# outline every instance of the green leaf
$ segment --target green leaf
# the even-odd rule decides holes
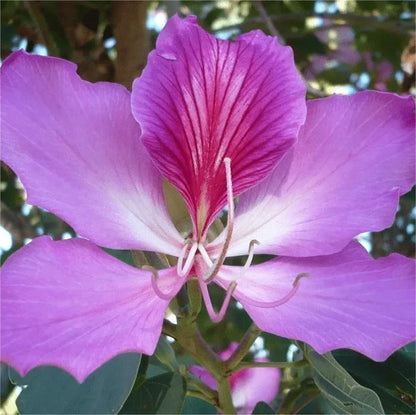
[[[275,414],[275,412],[269,405],[262,401],[257,403],[252,413],[254,415],[259,415],[264,414],[268,415],[271,414]]]
[[[157,347],[154,354],[157,359],[171,370],[176,371],[179,367],[178,363],[176,359],[175,353],[171,345],[164,335],[162,335],[159,340]]]
[[[135,266],[131,252],[132,251],[124,250],[117,250],[106,248],[102,248],[105,252],[125,263],[134,267]]]
[[[184,407],[181,414],[190,415],[196,414],[203,415],[216,415],[217,411],[215,407],[208,403],[200,399],[192,397],[187,396],[184,403]]]
[[[147,379],[138,389],[134,388],[131,394],[120,412],[122,414],[177,414],[181,413],[184,403],[186,388],[186,383],[184,378],[180,374],[169,372]]]
[[[14,386],[10,381],[8,374],[8,367],[5,363],[0,363],[0,399],[2,403],[6,400],[10,392],[13,390]]]
[[[385,414],[379,398],[375,392],[361,385],[353,379],[349,373],[335,360],[331,353],[321,355],[316,352],[310,347],[305,344],[305,354],[311,365],[313,370],[313,377],[315,382],[322,394],[331,404],[336,409],[337,413],[346,414]]]
[[[375,362],[356,352],[349,350],[340,350],[333,353],[338,362],[358,381],[363,385],[372,389],[377,393],[380,398],[384,408],[387,413],[399,413],[412,414],[416,413],[415,402],[415,390],[416,386],[415,377],[415,358],[414,343],[393,354],[390,358],[383,362]]]
[[[20,377],[15,371],[11,371],[11,380],[21,386],[27,385],[20,394],[17,400],[17,406],[21,414],[114,414],[118,412],[130,393],[136,377],[140,361],[140,355],[135,353],[130,353],[117,356],[92,373],[81,385],[68,373],[56,367],[44,366],[33,369],[24,377]]]

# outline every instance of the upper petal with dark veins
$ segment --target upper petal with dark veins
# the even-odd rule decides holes
[[[143,141],[156,165],[167,179],[178,188],[187,203],[199,235],[203,235],[210,223],[226,203],[225,171],[223,161],[226,156],[231,159],[234,196],[263,179],[292,145],[305,116],[305,88],[294,65],[292,49],[279,45],[275,38],[264,35],[261,31],[255,31],[242,35],[234,42],[216,39],[198,26],[193,16],[182,20],[175,16],[168,23],[158,38],[156,50],[149,55],[148,64],[142,75],[133,85],[132,105],[134,115],[141,125],[143,133]]]

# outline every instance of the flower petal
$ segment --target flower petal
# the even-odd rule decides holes
[[[162,323],[168,302],[159,298],[152,289],[150,272],[135,269],[113,258],[88,241],[77,239],[55,242],[45,236],[37,238],[10,257],[2,268],[1,285],[1,357],[4,362],[14,367],[22,376],[37,365],[55,365],[68,371],[80,382],[101,365],[116,355],[125,352],[153,353],[161,333]],[[183,281],[177,278],[175,269],[167,269],[160,272],[159,282],[165,291],[179,289]]]
[[[291,48],[279,45],[276,39],[255,31],[242,35],[234,42],[216,39],[198,26],[194,16],[182,20],[175,16],[169,21],[157,40],[157,49],[149,55],[148,63],[141,77],[134,82],[132,98],[133,115],[140,122],[143,133],[143,141],[156,165],[167,179],[178,188],[188,205],[195,225],[202,234],[226,203],[226,190],[224,158],[228,156],[231,160],[234,194],[237,195],[266,176],[292,144],[305,117],[305,87],[295,67]]]
[[[331,254],[343,249],[354,236],[365,231],[379,231],[391,225],[396,212],[399,194],[407,192],[414,183],[414,140],[415,126],[413,97],[404,98],[396,95],[376,92],[365,92],[350,96],[339,96],[309,101],[307,119],[292,153],[287,155],[279,164],[271,176],[253,189],[241,196],[236,212],[233,240],[228,255],[246,254],[250,240],[257,239],[260,243],[254,252],[293,256],[309,256]],[[214,243],[213,250],[218,243]]]
[[[270,403],[276,396],[279,388],[280,378],[280,370],[277,368],[247,368],[234,373],[230,378],[230,385],[233,403],[236,408],[238,413],[246,414],[250,414],[258,402],[263,401]],[[198,366],[190,366],[190,372],[213,390],[217,390],[217,383],[215,379],[205,368]],[[231,343],[229,347],[217,355],[223,360],[228,359],[237,348],[238,343]],[[255,358],[255,362],[268,362],[268,358]]]
[[[92,84],[80,79],[76,73],[76,66],[61,59],[29,55],[21,51],[13,54],[3,63],[1,84],[2,92],[2,158],[18,175],[27,189],[29,202],[51,211],[66,221],[81,235],[101,245],[117,249],[140,249],[157,251],[177,255],[181,248],[181,238],[171,222],[165,208],[160,174],[153,166],[139,139],[140,129],[131,114],[129,92],[119,85],[107,83]]]
[[[217,382],[214,377],[214,376],[209,373],[208,370],[202,367],[194,365],[189,366],[190,373],[193,375],[203,382],[209,387],[214,390],[217,390]]]
[[[234,406],[238,409],[238,413],[247,414],[251,414],[254,408],[258,402],[263,401],[267,403],[271,403],[278,393],[280,380],[280,370],[276,368],[264,368],[258,367],[256,368],[252,368],[244,369],[235,373],[231,378],[232,397]],[[266,362],[269,360],[258,358],[254,361],[262,362]]]
[[[297,258],[281,257],[250,268],[241,276],[241,267],[223,267],[217,282],[226,289],[230,282],[237,279],[237,287],[233,295],[244,307],[253,320],[263,330],[281,336],[307,342],[321,354],[339,348],[350,348],[362,353],[375,360],[385,360],[392,352],[415,339],[415,260],[395,254],[374,261],[357,242],[351,242],[340,254],[310,258]],[[301,278],[297,293],[285,304],[275,308],[262,308],[252,305],[254,301],[265,303],[274,301],[286,295],[292,288],[292,284],[299,273],[308,273],[310,278]]]

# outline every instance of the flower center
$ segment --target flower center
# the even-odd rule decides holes
[[[195,255],[199,252],[206,263],[209,267],[208,271],[204,275],[203,279],[206,284],[210,283],[218,273],[225,260],[232,236],[234,220],[234,207],[232,183],[231,163],[231,159],[227,157],[224,161],[226,177],[228,215],[225,240],[222,246],[220,253],[214,262],[212,261],[207,252],[203,243],[188,239],[183,248],[178,259],[177,268],[177,272],[180,277],[184,277],[188,275],[194,263]]]
[[[232,237],[234,222],[234,208],[231,165],[231,159],[227,157],[224,160],[226,179],[228,216],[225,234],[225,239],[218,257],[212,261],[203,243],[190,238],[186,239],[184,246],[178,258],[177,267],[177,273],[180,278],[186,277],[194,266],[204,301],[209,315],[212,321],[217,322],[222,320],[230,303],[231,297],[237,286],[237,281],[232,281],[228,286],[224,300],[219,312],[217,314],[212,305],[208,289],[208,285],[217,275],[224,263]],[[297,276],[294,281],[291,290],[284,296],[277,300],[269,302],[254,300],[239,292],[239,296],[245,303],[262,308],[266,308],[277,307],[284,304],[292,298],[296,293],[298,289],[300,279],[310,275],[303,273]],[[153,273],[152,284],[157,295],[163,299],[168,300],[172,298],[172,293],[165,293],[161,291],[157,284],[158,276],[157,270],[151,266],[146,268]],[[245,264],[242,268],[240,277],[245,273],[253,261],[255,245],[260,244],[256,239],[249,242],[248,253],[248,257]]]

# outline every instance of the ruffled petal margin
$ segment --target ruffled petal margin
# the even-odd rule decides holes
[[[358,242],[352,242],[341,252],[334,255],[309,258],[296,258],[282,257],[251,267],[242,275],[242,267],[223,267],[216,282],[225,289],[234,280],[238,283],[233,295],[244,307],[253,320],[262,330],[280,336],[303,341],[309,344],[320,354],[339,348],[349,348],[364,354],[376,361],[383,361],[396,350],[415,339],[415,260],[396,254],[374,260]],[[297,293],[285,304],[275,308],[263,308],[253,305],[253,301],[264,303],[275,301],[285,296],[291,289],[296,277],[302,273],[308,273],[310,277],[300,279]]]
[[[403,98],[393,94],[368,91],[349,96],[339,96],[309,101],[307,119],[299,134],[299,140],[291,152],[284,157],[270,177],[241,196],[236,211],[234,234],[228,255],[245,255],[251,240],[255,239],[260,242],[254,252],[299,257],[331,254],[341,251],[357,234],[368,231],[379,231],[392,225],[397,208],[399,195],[408,192],[415,182],[415,130],[414,101],[412,97]],[[221,240],[221,236],[211,247],[212,255]]]
[[[1,157],[17,174],[27,190],[29,203],[45,208],[68,222],[76,232],[100,245],[116,249],[144,249],[178,255],[182,246],[181,238],[171,222],[165,207],[160,174],[154,166],[139,139],[140,129],[131,114],[130,93],[120,85],[102,82],[94,84],[81,80],[77,74],[75,65],[61,59],[31,55],[19,50],[3,62],[1,70],[1,119],[2,141]]]
[[[154,353],[161,332],[164,315],[169,302],[159,298],[152,289],[151,273],[131,267],[117,260],[86,240],[76,239],[55,242],[46,236],[37,238],[11,256],[2,268],[1,285],[1,359],[23,375],[38,365],[54,365],[68,371],[80,382],[101,365],[116,355],[126,352]],[[177,278],[175,268],[161,270],[158,283],[164,291],[179,290],[184,280]]]
[[[226,204],[226,188],[224,158],[228,156],[231,160],[234,196],[239,194],[264,178],[292,145],[305,118],[305,87],[295,67],[291,48],[279,45],[276,38],[264,35],[261,31],[255,31],[242,35],[234,42],[217,39],[198,26],[195,17],[191,16],[183,20],[174,15],[159,36],[156,50],[149,55],[148,63],[141,77],[134,81],[132,99],[133,114],[142,127],[143,141],[156,165],[167,179],[176,186],[186,201],[196,228],[203,234],[217,214]]]

